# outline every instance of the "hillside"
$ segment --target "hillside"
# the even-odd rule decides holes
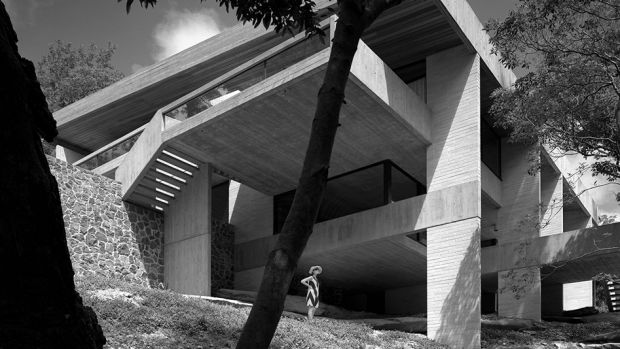
[[[76,282],[85,304],[94,308],[108,342],[106,348],[230,348],[234,346],[249,312],[249,308],[217,303],[202,299],[190,298],[169,291],[151,289],[109,279],[89,278],[78,278]],[[393,331],[376,331],[364,324],[320,318],[310,323],[300,316],[291,314],[283,316],[272,344],[272,348],[302,349],[323,348],[446,348],[419,335]]]

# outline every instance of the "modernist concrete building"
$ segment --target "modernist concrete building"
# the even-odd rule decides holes
[[[556,314],[567,308],[592,304],[592,274],[620,270],[617,254],[599,247],[620,244],[616,225],[598,227],[596,204],[566,179],[565,164],[545,151],[507,142],[505,130],[494,128],[488,118],[491,91],[501,86],[509,87],[516,77],[491,54],[487,35],[466,0],[409,0],[383,14],[365,34],[353,62],[332,159],[328,186],[315,229],[298,267],[301,275],[312,265],[323,265],[325,296],[348,308],[391,314],[427,314],[429,337],[459,348],[480,347],[480,313],[497,311],[502,316],[540,319],[542,314]],[[165,281],[168,287],[186,294],[210,294],[211,217],[228,220],[235,230],[235,289],[257,290],[266,258],[286,215],[300,171],[316,101],[330,51],[330,39],[282,36],[270,31],[240,25],[140,71],[55,113],[59,128],[58,157],[121,181],[125,200],[165,214]],[[323,26],[329,34],[335,23],[326,8],[335,5],[335,1],[318,1]],[[539,174],[528,175],[530,154],[540,156],[542,164]],[[573,260],[561,269],[541,266]]]

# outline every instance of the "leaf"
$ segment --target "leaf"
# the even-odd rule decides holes
[[[263,20],[263,24],[266,30],[269,26],[271,21],[271,14],[268,12],[267,12],[264,17]]]

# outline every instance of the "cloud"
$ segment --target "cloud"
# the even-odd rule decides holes
[[[3,0],[7,10],[13,22],[25,24],[31,26],[36,24],[37,11],[38,12],[54,5],[54,0]]]
[[[131,65],[130,69],[132,74],[137,72],[143,69],[146,66],[144,66],[140,64],[135,63]]]
[[[190,11],[186,9],[180,11],[176,9],[172,9],[166,12],[163,21],[156,26],[153,33],[156,49],[152,56],[155,61],[159,61],[165,58],[177,53],[221,32],[221,29],[218,23],[218,15],[214,10],[205,8],[199,11]]]

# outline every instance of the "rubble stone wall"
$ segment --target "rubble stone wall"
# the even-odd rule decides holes
[[[74,270],[77,276],[89,275],[120,279],[145,286],[156,287],[163,285],[163,228],[164,219],[161,213],[137,206],[122,200],[120,183],[108,178],[48,156],[48,160],[52,173],[57,179],[61,196],[65,224],[66,236]]]

